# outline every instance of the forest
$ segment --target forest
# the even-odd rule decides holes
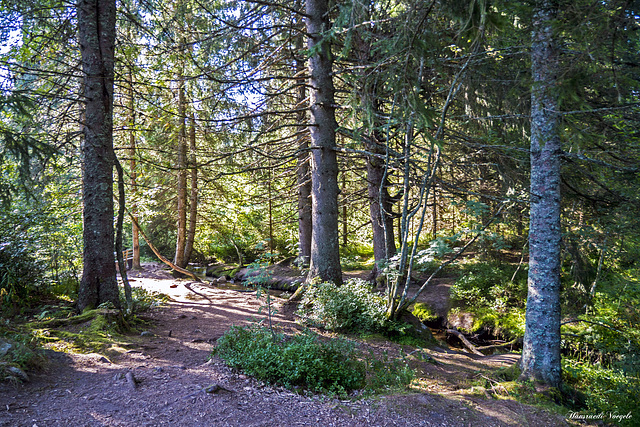
[[[16,385],[39,367],[44,349],[52,346],[54,328],[86,321],[113,323],[101,336],[140,334],[148,308],[168,302],[136,286],[141,270],[163,267],[179,285],[240,283],[253,294],[267,323],[232,328],[222,333],[212,354],[240,372],[283,387],[346,397],[361,389],[407,393],[420,379],[420,373],[401,352],[384,362],[359,356],[350,343],[371,335],[422,354],[443,346],[474,356],[517,355],[513,365],[479,381],[487,398],[507,398],[551,409],[567,418],[637,426],[640,385],[640,2],[632,0],[293,0],[3,0],[0,9],[0,382]],[[294,337],[278,329],[278,316],[288,312],[305,330]],[[370,367],[389,373],[387,380],[371,385]],[[328,358],[317,367],[306,366],[316,351]],[[292,354],[299,358],[271,367],[264,358],[283,361]],[[331,369],[331,358],[343,361]]]

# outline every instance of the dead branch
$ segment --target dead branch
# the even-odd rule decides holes
[[[508,342],[499,344],[487,345],[489,346],[476,347],[477,350],[480,351],[495,349],[506,347],[520,343],[522,340],[521,336]]]
[[[161,261],[169,266],[174,270],[190,277],[194,280],[198,282],[202,282],[203,281],[193,273],[176,265],[160,254],[156,247],[152,244],[146,235],[136,219],[128,210],[127,213],[132,221],[138,229],[141,235],[150,248],[154,253]]]
[[[474,354],[482,356],[484,356],[484,354],[479,351],[478,350],[462,333],[454,329],[447,329],[446,332],[451,334],[454,335],[459,338],[464,345]]]

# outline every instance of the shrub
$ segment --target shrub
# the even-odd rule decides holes
[[[386,301],[382,296],[372,291],[368,283],[359,279],[352,279],[340,287],[332,283],[311,284],[306,290],[297,313],[307,324],[322,326],[328,330],[357,331],[361,332],[386,330],[393,327],[388,322],[385,315],[386,309]]]
[[[581,363],[573,360],[563,359],[563,374],[564,380],[567,384],[578,388],[586,394],[586,403],[590,411],[595,413],[618,414],[625,415],[630,412],[635,415],[638,406],[637,401],[640,390],[640,378],[626,375],[622,371],[604,368],[599,365],[592,365],[588,363]],[[638,420],[622,420],[621,425],[635,425]]]
[[[299,388],[343,396],[352,390],[365,389],[371,392],[376,390],[409,385],[416,374],[408,365],[404,359],[390,360],[386,353],[381,361],[371,356],[365,358],[357,353],[352,343],[343,339],[334,339],[327,341],[321,341],[316,334],[306,331],[302,334],[291,337],[278,333],[273,333],[265,327],[254,325],[247,327],[232,327],[219,341],[213,354],[222,358],[229,366],[239,369],[261,380],[282,385],[288,388]]]
[[[438,316],[432,308],[428,304],[424,303],[416,303],[413,307],[412,314],[422,321],[425,322],[433,321],[437,320]]]
[[[352,390],[362,388],[365,384],[365,363],[357,359],[353,345],[347,341],[336,339],[326,342],[320,341],[317,336],[309,332],[289,338],[282,334],[272,333],[267,329],[259,326],[241,327],[234,327],[219,339],[214,354],[222,358],[229,366],[240,369],[261,380],[282,385],[288,388],[301,387],[316,392],[327,392],[343,395]]]
[[[4,312],[14,313],[19,311],[18,307],[29,302],[38,291],[38,286],[44,273],[44,269],[42,265],[36,258],[34,254],[35,251],[29,246],[29,242],[25,243],[20,239],[15,236],[8,237],[1,234],[0,247],[0,307]]]

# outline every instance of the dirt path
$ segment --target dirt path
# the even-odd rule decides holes
[[[461,393],[452,379],[465,375],[472,376],[476,370],[486,366],[513,363],[513,357],[473,359],[465,355],[434,351],[430,353],[440,364],[423,363],[419,391],[360,400],[329,399],[321,396],[301,396],[280,388],[267,386],[228,368],[218,359],[207,362],[216,340],[233,324],[247,324],[250,317],[259,317],[258,310],[261,304],[254,294],[222,289],[189,281],[175,280],[158,268],[149,265],[131,284],[168,294],[174,301],[148,314],[149,328],[141,337],[131,337],[134,344],[123,348],[113,347],[110,358],[97,354],[83,355],[48,351],[51,361],[47,371],[33,374],[30,382],[23,385],[0,383],[0,426],[304,426],[468,426],[568,425],[563,417],[508,400],[499,400]],[[278,314],[277,321],[286,332],[300,328],[289,319]],[[360,344],[387,349],[395,345],[381,342]],[[206,389],[214,384],[220,387],[217,391],[208,394]]]

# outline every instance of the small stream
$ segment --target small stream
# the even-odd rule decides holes
[[[231,280],[226,282],[218,283],[215,277],[206,275],[206,267],[202,266],[189,266],[188,270],[195,274],[202,281],[218,289],[231,290],[239,292],[245,292],[247,293],[256,291],[256,286],[254,285],[247,286],[242,282]],[[281,296],[284,294],[290,295],[292,293],[282,290],[268,289],[269,294],[276,297],[287,298]]]

